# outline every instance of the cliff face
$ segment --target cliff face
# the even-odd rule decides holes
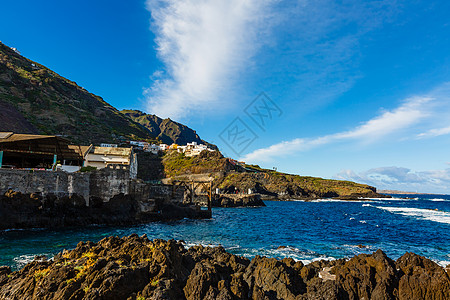
[[[0,267],[0,298],[5,299],[184,299],[281,299],[289,300],[312,299],[449,299],[450,291],[450,280],[448,274],[444,269],[428,259],[408,252],[395,262],[389,258],[380,250],[370,255],[358,255],[349,260],[319,261],[306,265],[288,258],[281,260],[257,256],[251,260],[228,253],[221,247],[214,248],[195,246],[187,249],[179,242],[159,240],[150,241],[144,236],[131,235],[123,238],[114,237],[106,238],[97,243],[87,242],[80,242],[74,250],[62,252],[49,261],[44,258],[38,258],[20,270],[12,273],[10,267]]]
[[[281,200],[294,198],[303,199],[308,199],[337,197],[357,199],[359,197],[384,197],[376,193],[376,189],[368,185],[347,181],[324,179],[315,177],[303,176],[288,174],[265,169],[255,166],[245,165],[241,166],[233,164],[226,158],[223,157],[218,151],[212,152],[203,151],[200,155],[192,157],[186,157],[182,154],[178,153],[168,153],[163,157],[162,162],[166,176],[169,177],[197,174],[210,174],[215,177],[214,184],[214,188],[218,188],[224,193],[247,192],[250,188],[253,193],[258,193]]]
[[[180,123],[173,121],[169,118],[165,119],[159,118],[158,116],[144,113],[138,110],[122,110],[121,113],[148,129],[152,135],[156,137],[164,143],[169,145],[173,143],[180,145],[186,145],[187,143],[196,142],[199,144],[205,144],[216,150],[217,147],[201,139],[197,133],[192,129]]]

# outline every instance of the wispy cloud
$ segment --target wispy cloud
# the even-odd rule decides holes
[[[239,90],[241,82],[246,82],[246,89],[251,90],[253,84],[266,90],[268,84],[264,81],[289,83],[290,93],[301,93],[303,100],[291,99],[286,101],[303,101],[302,106],[320,106],[351,88],[361,75],[357,68],[360,60],[360,38],[382,25],[398,12],[396,0],[383,0],[369,3],[357,2],[340,5],[330,0],[307,1],[245,0],[147,0],[147,7],[152,16],[152,29],[156,36],[157,54],[164,66],[152,76],[153,85],[145,91],[148,111],[165,117],[170,116],[176,118],[183,117],[206,111],[224,111],[224,105],[234,106],[244,99],[249,101],[245,91]],[[230,96],[230,91],[236,91],[236,97]],[[265,46],[263,53],[257,51]]]
[[[426,105],[434,99],[430,97],[413,97],[404,101],[402,105],[395,109],[390,111],[386,111],[374,118],[351,130],[315,138],[311,139],[298,138],[290,141],[285,141],[266,148],[258,149],[244,156],[243,160],[250,161],[269,161],[275,157],[297,152],[309,150],[316,147],[345,140],[357,140],[365,143],[369,143],[409,127],[431,115]]]
[[[159,70],[154,78],[154,83],[146,92],[148,104],[148,110],[163,117],[184,117],[190,113],[217,107],[217,101],[230,86],[237,74],[246,64],[263,40],[257,36],[263,31],[262,27],[268,25],[263,22],[269,14],[267,7],[271,0],[219,0],[215,1],[201,0],[147,0],[147,6],[152,16],[152,28],[155,33],[158,56],[164,64],[164,71]]]
[[[450,134],[450,126],[448,127],[431,129],[423,133],[418,134],[417,136],[418,138],[435,137]]]
[[[334,176],[336,179],[356,181],[361,183],[365,183],[376,187],[380,189],[396,189],[406,191],[410,191],[444,193],[450,193],[450,168],[441,170],[415,171],[407,168],[391,166],[392,167],[385,167],[373,168],[363,172],[357,173],[351,170],[344,170]]]

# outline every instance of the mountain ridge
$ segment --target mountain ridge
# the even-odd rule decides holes
[[[213,149],[217,149],[217,147],[200,138],[196,131],[178,122],[174,121],[169,118],[163,119],[153,114],[148,114],[138,110],[121,110],[121,113],[125,115],[137,123],[145,127],[157,138],[166,144],[170,144],[175,143],[175,144],[184,145],[188,143],[195,142],[199,144],[205,144],[209,146]]]
[[[149,128],[137,122],[108,103],[101,97],[88,91],[74,82],[60,75],[46,67],[21,55],[6,45],[0,42],[0,117],[2,121],[0,125],[0,131],[12,131],[18,133],[60,135],[66,137],[75,143],[84,144],[115,143],[127,139],[136,140],[145,140],[151,142],[159,142],[157,131],[165,133],[160,137],[168,144],[180,140],[184,142],[198,142],[202,141],[195,131],[184,125],[173,121],[167,121],[155,116],[155,118],[162,120],[163,129],[155,125],[155,128]],[[172,140],[166,129],[170,128],[179,134]]]

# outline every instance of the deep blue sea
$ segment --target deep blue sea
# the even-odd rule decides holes
[[[187,247],[195,244],[212,245],[221,245],[234,254],[250,257],[261,255],[280,258],[289,257],[306,262],[321,259],[336,259],[362,253],[370,253],[380,248],[392,258],[396,259],[408,251],[425,256],[443,265],[450,264],[450,195],[406,195],[414,199],[377,199],[362,201],[317,200],[312,202],[294,201],[285,202],[265,201],[267,207],[253,208],[213,208],[213,220],[185,220],[169,222],[161,222],[129,227],[112,227],[94,226],[78,229],[44,229],[0,231],[0,265],[9,265],[16,269],[23,266],[37,255],[46,255],[50,257],[64,249],[74,248],[79,241],[96,241],[111,235],[123,236],[135,233],[139,235],[146,234],[150,238],[176,239],[185,241]],[[283,249],[276,249],[280,246],[287,246]],[[358,248],[362,244],[366,248]]]

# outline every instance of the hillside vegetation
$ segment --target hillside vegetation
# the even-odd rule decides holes
[[[135,117],[138,112],[126,111],[122,113],[98,96],[89,92],[75,83],[63,77],[46,67],[22,56],[0,42],[0,120],[0,131],[11,131],[19,133],[61,135],[66,137],[75,143],[84,144],[109,142],[118,142],[123,139],[144,140],[157,142],[185,144],[189,142],[204,142],[194,131],[186,126],[168,119],[164,120],[154,115],[149,115],[139,112],[140,118]],[[131,118],[136,118],[136,122]]]
[[[226,193],[243,192],[247,192],[249,188],[254,192],[276,197],[281,199],[284,198],[299,198],[303,199],[323,197],[339,197],[346,198],[364,196],[378,196],[375,188],[367,185],[348,181],[335,180],[306,176],[295,175],[278,172],[261,168],[256,165],[248,165],[240,166],[231,164],[228,159],[223,157],[218,151],[212,152],[203,151],[200,155],[192,157],[185,157],[183,153],[169,152],[163,157],[162,162],[164,169],[165,177],[180,177],[184,175],[203,174],[210,174],[215,177],[214,186]]]
[[[224,172],[234,170],[234,166],[229,163],[228,159],[224,158],[219,151],[210,152],[206,151],[201,152],[198,156],[186,157],[183,153],[179,153],[175,151],[168,151],[163,157],[162,162],[164,169],[165,176],[169,178],[172,177],[185,175]]]
[[[0,107],[8,108],[9,114],[13,113],[15,117],[2,122],[0,130],[5,131],[13,131],[23,133],[58,134],[67,137],[73,141],[84,144],[115,141],[120,137],[129,138],[153,139],[148,130],[125,116],[98,96],[89,92],[75,83],[61,76],[37,62],[32,61],[18,54],[5,45],[0,43]]]

